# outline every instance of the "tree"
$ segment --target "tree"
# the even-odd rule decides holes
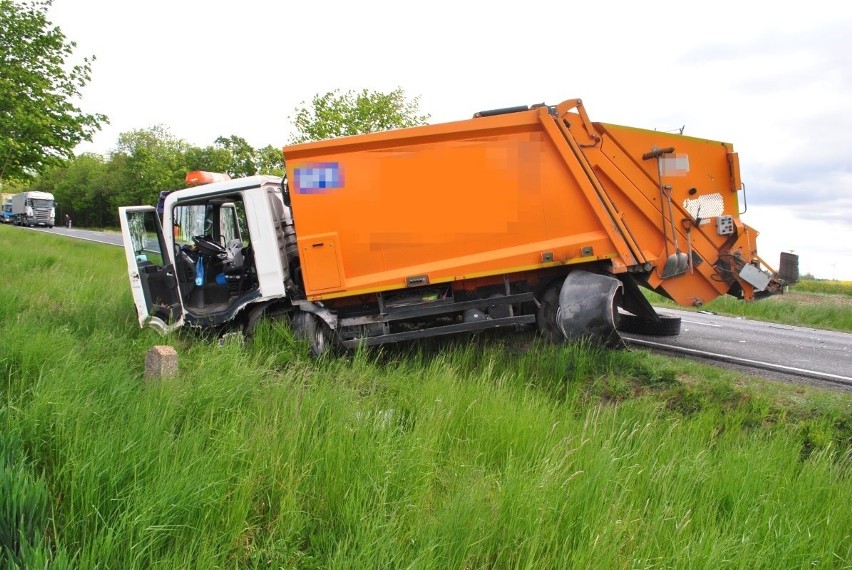
[[[109,198],[110,187],[106,174],[107,166],[101,154],[85,153],[71,159],[61,166],[50,168],[40,175],[32,188],[53,193],[57,205],[57,217],[61,218],[61,214],[69,214],[74,221],[75,225],[103,227],[114,223],[114,207]]]
[[[285,172],[285,167],[282,149],[268,145],[256,150],[256,159],[257,169],[259,173],[280,176],[284,176]]]
[[[121,177],[113,197],[119,205],[151,204],[156,202],[159,192],[163,190],[172,190],[183,187],[188,168],[186,162],[189,146],[186,142],[173,136],[166,127],[160,125],[145,129],[134,130],[120,134],[116,150],[110,155],[110,162],[118,167]]]
[[[221,136],[216,139],[215,146],[225,151],[229,154],[230,158],[227,168],[225,170],[230,176],[235,177],[251,176],[257,174],[256,153],[255,149],[243,138],[232,134],[229,138]]]
[[[83,58],[82,63],[68,67],[67,60],[72,56],[76,43],[68,40],[59,28],[52,25],[45,15],[53,0],[35,0],[19,3],[12,0],[0,0],[0,115],[0,178],[29,179],[35,174],[72,156],[74,147],[80,142],[89,140],[107,119],[104,115],[83,113],[73,102],[80,97],[80,90],[90,81],[91,65],[95,58]]]
[[[27,189],[53,192],[62,214],[70,213],[76,225],[105,227],[118,225],[117,208],[124,205],[155,204],[160,191],[183,188],[187,171],[200,170],[215,172],[227,172],[234,176],[247,176],[257,173],[284,176],[284,164],[281,149],[270,145],[256,150],[239,136],[220,137],[211,145],[201,148],[173,136],[165,126],[158,126],[121,133],[114,149],[107,157],[95,154],[82,154],[45,169],[29,182]],[[17,182],[16,187],[26,188]]]
[[[230,152],[218,146],[209,145],[203,148],[192,146],[185,151],[185,160],[187,172],[198,170],[212,172],[228,172],[231,162],[231,156]]]
[[[337,90],[314,96],[309,107],[304,102],[296,110],[294,121],[296,132],[291,138],[291,143],[299,143],[426,124],[430,115],[419,115],[419,96],[407,101],[403,89],[398,88],[389,93],[371,92],[365,89],[359,93],[351,91],[341,94]]]

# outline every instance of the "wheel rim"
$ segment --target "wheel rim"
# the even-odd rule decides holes
[[[314,331],[312,349],[317,356],[320,356],[326,353],[328,347],[328,343],[324,328],[320,322],[314,322]],[[313,318],[318,319],[318,316]]]
[[[556,343],[564,342],[564,337],[558,328],[557,321],[559,286],[558,284],[549,287],[542,296],[537,318],[537,323],[539,331],[549,342]]]

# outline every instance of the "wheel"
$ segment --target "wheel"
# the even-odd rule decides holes
[[[337,341],[333,331],[325,321],[315,316],[316,325],[314,329],[313,337],[310,341],[311,354],[318,358],[326,355],[330,355],[336,353],[338,349]]]
[[[614,348],[623,347],[624,343],[617,331],[615,319],[621,300],[622,283],[614,277],[578,269],[570,272],[561,287],[559,295],[559,310],[557,314],[557,327],[570,341],[587,340],[594,344]]]
[[[555,344],[559,344],[565,341],[565,337],[558,327],[556,320],[559,306],[560,283],[556,283],[547,288],[540,301],[540,306],[537,311],[536,320],[538,331],[548,342]]]
[[[279,321],[286,318],[291,310],[280,304],[275,304],[271,305],[264,305],[256,307],[249,313],[243,328],[243,336],[247,339],[251,339],[254,335],[259,324],[264,321],[272,322]]]
[[[676,336],[680,333],[681,327],[681,318],[668,315],[659,315],[659,321],[656,322],[644,319],[631,314],[620,314],[618,317],[618,329],[624,332],[657,336]]]
[[[339,350],[339,343],[336,335],[326,322],[316,315],[297,310],[293,313],[292,320],[292,325],[295,335],[309,343],[311,355],[316,358],[334,354]]]

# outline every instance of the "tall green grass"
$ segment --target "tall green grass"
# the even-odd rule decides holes
[[[218,343],[184,334],[164,338],[137,328],[121,249],[73,242],[11,228],[0,228],[0,249],[15,252],[0,277],[0,438],[9,451],[6,468],[34,506],[0,495],[0,530],[12,529],[0,565],[94,568],[492,568],[645,567],[840,568],[852,565],[852,464],[852,398],[843,394],[742,386],[744,380],[716,369],[635,352],[616,352],[577,346],[520,345],[514,337],[494,335],[427,348],[397,347],[315,362],[282,324],[263,326],[248,346],[233,339]],[[142,379],[144,351],[162,342],[174,345],[180,356],[180,375],[172,381],[148,384]]]

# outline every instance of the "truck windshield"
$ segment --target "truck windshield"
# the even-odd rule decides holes
[[[192,236],[205,235],[210,235],[212,226],[211,215],[211,207],[206,204],[196,204],[194,205],[183,205],[175,207],[173,218],[175,226],[175,238],[178,243],[192,243]]]
[[[53,207],[53,203],[51,200],[43,199],[32,199],[32,207],[41,208],[48,208]]]

